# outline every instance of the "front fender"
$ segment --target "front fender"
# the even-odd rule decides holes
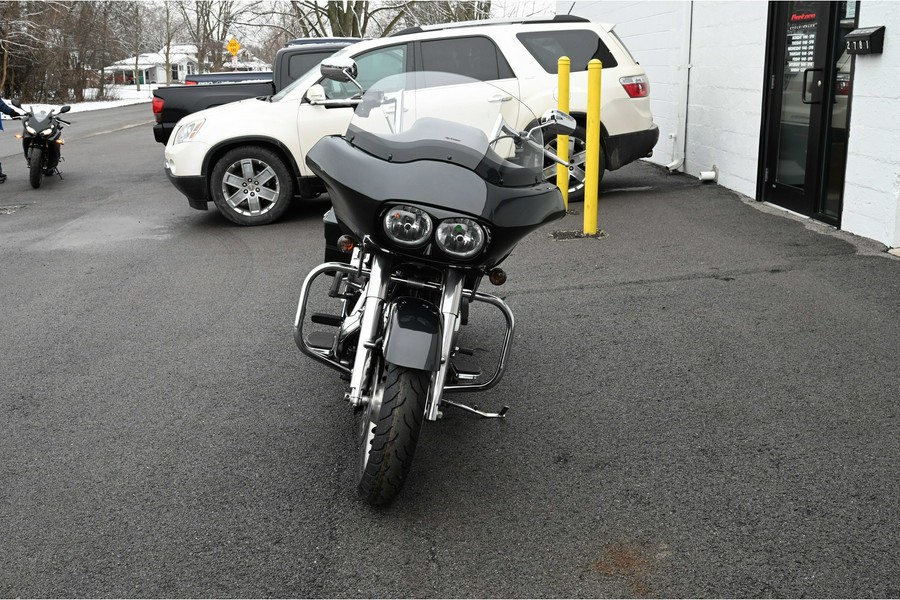
[[[387,324],[383,346],[383,354],[386,362],[403,367],[429,371],[438,371],[441,363],[442,325],[439,310],[432,304],[415,297],[402,297],[393,301],[389,306],[387,312]]]

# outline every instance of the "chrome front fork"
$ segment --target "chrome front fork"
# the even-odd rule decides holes
[[[450,367],[450,359],[454,351],[460,323],[459,318],[463,288],[464,277],[461,271],[454,269],[446,269],[441,295],[440,310],[442,322],[442,334],[441,361],[439,369],[432,377],[431,390],[426,408],[426,418],[432,422],[438,419],[440,405],[444,391],[444,387]]]
[[[365,393],[373,362],[373,353],[378,347],[388,286],[392,280],[390,255],[376,252],[365,256],[354,256],[353,264],[339,263],[324,263],[309,273],[303,283],[294,324],[294,338],[298,348],[310,357],[337,370],[350,378],[350,389],[345,396],[352,406],[364,406],[369,400]],[[480,292],[464,289],[464,274],[460,269],[447,268],[441,285],[429,283],[423,286],[440,293],[441,337],[441,356],[439,368],[433,373],[425,409],[426,419],[433,421],[439,419],[441,403],[463,408],[482,416],[503,416],[505,409],[497,413],[485,413],[442,398],[445,393],[485,391],[495,386],[505,373],[514,332],[514,317],[508,306],[498,297]],[[464,295],[471,295],[471,300],[486,303],[498,309],[504,317],[507,329],[496,370],[486,381],[466,383],[459,382],[446,384],[452,368],[451,359],[455,355],[460,324],[461,303]],[[305,342],[303,334],[307,302],[313,281],[319,276],[327,273],[344,274],[364,273],[368,278],[354,309],[344,315],[343,322],[330,350],[310,346]],[[352,365],[339,361],[334,352],[358,332],[357,346]],[[398,283],[410,285],[423,285],[398,277],[393,277]],[[370,258],[371,262],[369,271],[361,262]]]
[[[364,289],[365,295],[365,301],[360,328],[358,344],[351,373],[350,389],[346,397],[350,404],[355,407],[363,404],[368,400],[363,398],[363,389],[370,369],[372,353],[375,348],[382,319],[382,313],[391,274],[389,270],[390,260],[388,256],[375,252],[372,256],[371,269],[368,282]]]
[[[391,278],[389,257],[376,252],[372,257],[372,264],[368,282],[365,288],[365,303],[363,311],[358,345],[351,373],[350,389],[345,398],[355,407],[363,404],[369,400],[363,397],[363,392],[370,370],[372,354],[377,345],[387,288]],[[441,360],[439,370],[433,374],[431,387],[426,407],[426,419],[433,421],[437,420],[445,384],[450,366],[450,358],[454,351],[460,323],[459,318],[463,289],[464,276],[461,271],[454,269],[447,269],[441,293],[440,309],[442,324]]]

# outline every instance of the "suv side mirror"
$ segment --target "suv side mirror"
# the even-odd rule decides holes
[[[325,92],[323,86],[319,84],[311,85],[306,94],[306,98],[310,104],[321,104],[326,101],[326,97]]]
[[[540,128],[553,135],[570,135],[575,131],[577,124],[575,120],[571,115],[556,109],[548,109],[542,116],[540,120]]]
[[[361,86],[355,81],[358,74],[358,68],[356,63],[352,59],[343,57],[335,58],[332,57],[323,61],[320,67],[320,71],[323,77],[342,83],[351,82],[362,90]]]
[[[313,84],[307,91],[304,97],[304,101],[312,105],[321,106],[328,108],[354,107],[359,104],[360,100],[358,96],[354,98],[338,99],[331,99],[327,98],[324,88],[321,84]]]

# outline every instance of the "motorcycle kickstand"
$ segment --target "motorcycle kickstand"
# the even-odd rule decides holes
[[[487,412],[478,410],[477,406],[471,406],[445,399],[441,399],[441,404],[449,405],[477,415],[483,418],[504,418],[509,409],[509,406],[503,406],[498,413]]]

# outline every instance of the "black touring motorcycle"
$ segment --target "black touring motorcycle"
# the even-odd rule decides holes
[[[324,217],[327,262],[313,269],[303,281],[294,326],[294,340],[303,353],[339,372],[350,384],[344,399],[360,413],[358,493],[374,506],[390,503],[400,490],[409,470],[423,422],[438,420],[442,406],[453,406],[487,417],[503,417],[507,407],[494,414],[444,398],[444,393],[484,391],[495,386],[504,374],[514,331],[514,317],[504,300],[479,290],[483,277],[500,286],[507,277],[498,266],[525,235],[566,214],[561,194],[544,176],[562,162],[545,148],[543,135],[570,134],[576,126],[572,116],[550,109],[539,119],[509,92],[484,82],[445,73],[421,72],[388,77],[369,88],[360,100],[345,135],[324,137],[308,152],[307,165],[324,181],[333,207]],[[502,312],[506,330],[494,372],[487,378],[465,358],[473,352],[458,344],[461,324],[466,326],[471,302],[487,303]],[[321,68],[326,79],[356,83],[356,64],[336,62]],[[313,296],[336,305],[331,314],[307,311]],[[305,332],[308,322],[331,327],[329,332]],[[312,286],[323,275],[326,285]]]

